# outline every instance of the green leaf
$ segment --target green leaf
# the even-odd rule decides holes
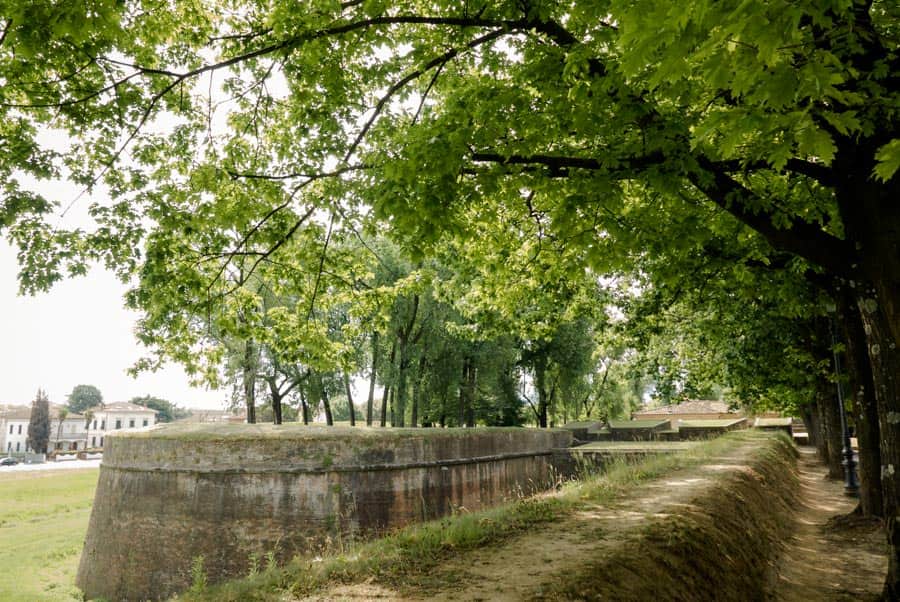
[[[900,139],[895,138],[880,148],[876,153],[875,157],[878,162],[873,171],[875,177],[881,181],[886,182],[892,178],[900,167]]]

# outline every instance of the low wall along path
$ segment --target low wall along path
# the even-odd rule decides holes
[[[247,573],[252,558],[274,553],[281,562],[321,544],[325,539],[379,532],[415,521],[442,516],[461,506],[472,511],[546,488],[554,481],[553,454],[572,442],[567,431],[511,428],[447,429],[388,429],[255,425],[167,425],[147,431],[109,436],[76,583],[88,598],[129,599],[163,599],[191,586],[191,566],[200,558],[210,583]]]

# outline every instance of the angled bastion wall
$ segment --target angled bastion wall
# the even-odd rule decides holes
[[[110,435],[107,443],[86,540],[76,582],[89,599],[96,597],[118,600],[164,599],[190,586],[192,561],[201,555],[209,582],[247,574],[252,554],[261,557],[272,551],[282,561],[320,545],[330,537],[376,533],[412,522],[444,515],[457,508],[477,509],[548,487],[553,481],[553,450],[568,447],[572,435],[565,431],[516,428],[438,429],[379,429],[371,428],[196,424],[192,425],[164,425],[148,431]]]

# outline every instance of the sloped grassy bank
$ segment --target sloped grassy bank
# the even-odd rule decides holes
[[[766,443],[755,455],[746,470],[729,472],[688,507],[662,521],[653,523],[630,538],[612,554],[588,564],[573,574],[563,576],[550,597],[583,600],[698,600],[741,601],[766,599],[768,586],[775,575],[773,567],[792,522],[799,486],[796,467],[797,451],[786,437],[777,437]]]
[[[314,594],[337,584],[371,581],[414,593],[419,584],[431,589],[441,586],[428,580],[441,563],[477,549],[501,543],[525,532],[546,527],[550,537],[553,523],[588,505],[610,503],[624,497],[639,484],[672,471],[707,463],[737,445],[753,444],[757,448],[746,471],[724,477],[685,514],[646,529],[627,541],[621,552],[585,565],[583,570],[561,576],[556,591],[543,593],[551,598],[608,599],[754,599],[778,546],[780,532],[787,524],[796,483],[794,447],[786,438],[745,432],[710,441],[680,455],[651,457],[638,464],[615,464],[604,474],[562,485],[557,493],[537,496],[476,513],[465,513],[397,530],[384,537],[366,542],[336,541],[316,555],[298,557],[284,567],[277,567],[260,558],[247,578],[209,587],[205,585],[201,561],[194,568],[194,586],[178,600],[282,600]],[[714,592],[697,598],[695,592]],[[743,592],[738,598],[728,592]]]

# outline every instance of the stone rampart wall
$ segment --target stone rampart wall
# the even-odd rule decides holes
[[[200,556],[209,582],[246,574],[253,557],[274,553],[282,561],[340,538],[378,533],[418,520],[440,517],[458,508],[478,509],[545,488],[553,482],[553,450],[569,446],[571,435],[566,431],[527,429],[381,429],[255,425],[170,425],[143,432],[111,435],[107,443],[77,582],[88,598],[103,597],[112,600],[163,599],[190,586],[192,564]]]

